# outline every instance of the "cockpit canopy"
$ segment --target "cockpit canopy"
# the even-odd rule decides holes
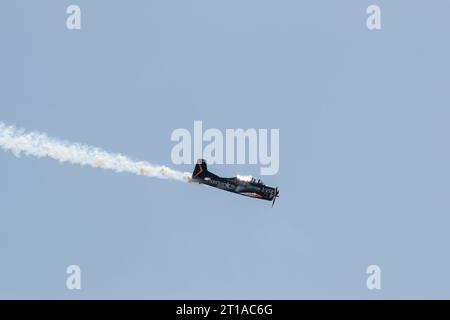
[[[237,175],[237,177],[236,177],[238,180],[250,183],[260,184],[264,184],[261,179],[258,179],[258,180],[251,176],[245,176]]]

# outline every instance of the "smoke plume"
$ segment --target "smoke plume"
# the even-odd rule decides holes
[[[125,172],[150,177],[165,178],[185,182],[189,181],[190,174],[177,171],[164,166],[156,166],[144,161],[135,161],[121,154],[110,153],[101,149],[92,146],[69,142],[49,137],[45,133],[33,132],[26,133],[23,129],[19,129],[13,126],[7,126],[0,122],[0,146],[3,150],[12,152],[15,156],[20,157],[22,154],[39,158],[44,157],[48,157],[63,163],[67,162],[83,166],[87,165],[96,168],[100,168],[117,172]]]

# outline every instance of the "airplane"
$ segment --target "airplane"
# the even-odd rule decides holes
[[[277,187],[275,188],[267,186],[260,180],[256,180],[254,177],[238,176],[230,178],[226,178],[220,177],[208,171],[206,161],[203,159],[198,159],[190,181],[194,183],[204,184],[227,191],[254,198],[272,201],[272,208],[277,197],[279,197],[279,191]]]

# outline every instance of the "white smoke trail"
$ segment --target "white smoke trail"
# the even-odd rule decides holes
[[[110,170],[117,172],[124,172],[151,177],[166,178],[179,181],[187,182],[191,179],[189,174],[173,170],[164,166],[156,166],[146,162],[140,161],[136,162],[125,156],[120,154],[113,154],[92,146],[84,145],[77,143],[71,143],[53,138],[49,137],[45,134],[36,132],[25,133],[24,129],[19,129],[13,126],[7,126],[0,122],[0,147],[7,151],[11,151],[15,156],[20,157],[21,153],[30,156],[52,158],[62,163],[67,162],[83,166],[88,165],[95,168],[100,168]]]

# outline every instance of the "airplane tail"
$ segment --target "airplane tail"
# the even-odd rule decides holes
[[[201,179],[207,176],[208,175],[207,164],[205,160],[203,159],[198,159],[192,175],[192,178],[195,179]]]

